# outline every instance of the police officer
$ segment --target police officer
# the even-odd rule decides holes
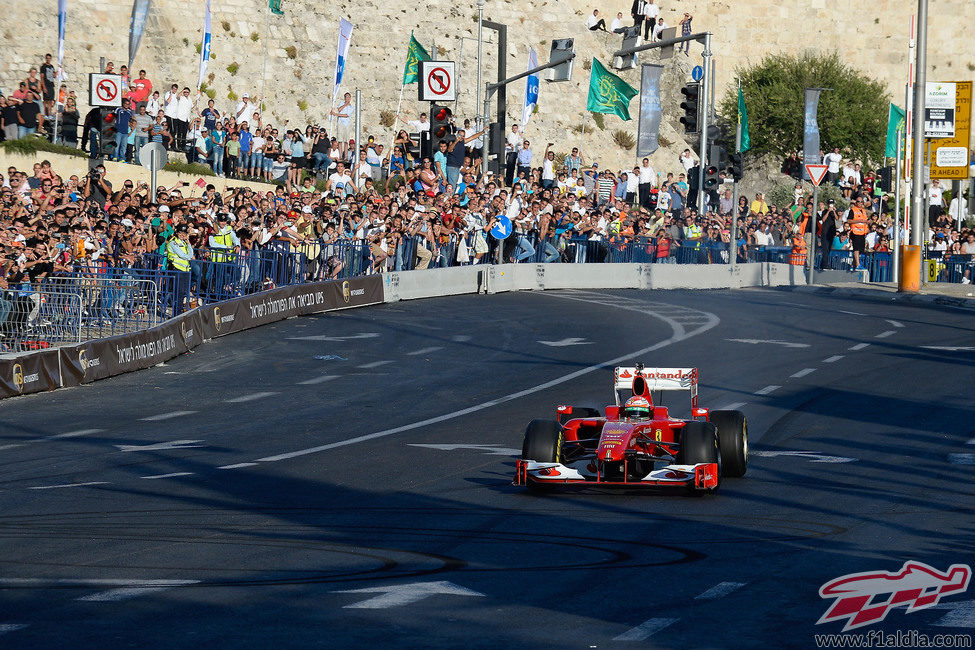
[[[191,263],[194,259],[194,251],[189,242],[189,233],[187,224],[181,224],[176,229],[175,236],[169,240],[166,249],[170,267],[179,272],[175,284],[174,309],[174,315],[181,313],[185,310],[184,302],[188,300],[191,281]]]

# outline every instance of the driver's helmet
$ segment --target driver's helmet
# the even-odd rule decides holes
[[[623,417],[631,419],[649,419],[651,410],[650,402],[642,396],[634,396],[627,400],[623,408]]]

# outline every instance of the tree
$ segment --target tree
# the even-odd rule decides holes
[[[882,82],[872,79],[842,62],[838,55],[807,52],[800,55],[769,55],[756,65],[735,70],[740,79],[748,111],[752,151],[758,154],[767,153],[782,157],[802,149],[804,128],[804,89],[817,87],[832,89],[821,94],[818,116],[822,148],[827,151],[837,146],[845,155],[861,159],[866,163],[877,163],[883,160],[888,112],[889,96]],[[737,124],[737,86],[728,90],[719,107],[723,119],[732,124]]]

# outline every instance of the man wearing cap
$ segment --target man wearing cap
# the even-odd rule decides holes
[[[211,252],[211,260],[218,263],[229,262],[235,260],[235,253],[240,249],[240,241],[237,235],[231,227],[229,223],[230,216],[225,213],[221,213],[217,218],[218,226],[214,233],[210,236],[208,241]]]
[[[177,227],[175,236],[167,243],[166,252],[168,261],[173,269],[187,274],[178,274],[175,290],[174,316],[184,311],[184,300],[188,298],[192,281],[196,279],[192,277],[191,262],[194,258],[194,252],[189,243],[189,233],[187,224],[182,224]]]

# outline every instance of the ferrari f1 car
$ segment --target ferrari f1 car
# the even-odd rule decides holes
[[[748,458],[747,423],[744,413],[734,410],[709,410],[698,405],[698,370],[694,368],[647,368],[637,366],[615,368],[615,405],[606,406],[604,415],[596,409],[563,405],[557,407],[555,420],[537,419],[530,422],[525,433],[521,460],[517,461],[515,484],[535,488],[571,485],[683,488],[695,493],[716,491],[723,477],[741,477],[746,473]],[[674,390],[690,390],[692,420],[672,419],[666,407],[653,404],[652,392]]]

